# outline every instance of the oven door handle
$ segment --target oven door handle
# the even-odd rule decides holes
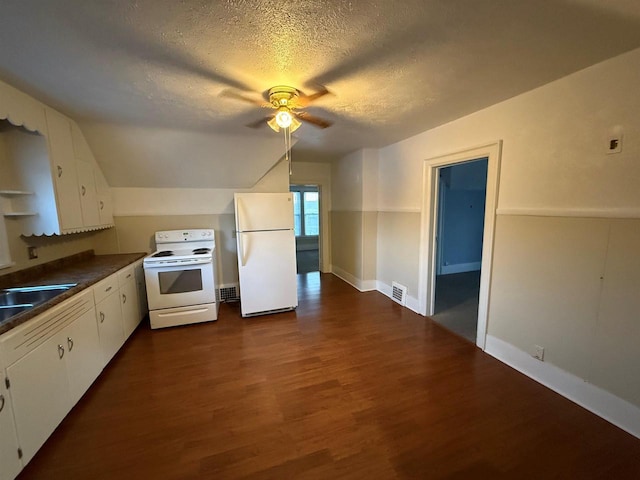
[[[193,260],[186,261],[175,263],[151,263],[144,265],[144,269],[167,269],[171,268],[174,269],[178,269],[186,267],[195,265],[199,265],[211,263],[211,259],[195,259]]]

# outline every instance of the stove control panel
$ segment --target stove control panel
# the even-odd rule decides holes
[[[214,231],[207,229],[192,229],[190,230],[182,230],[162,231],[156,232],[155,237],[156,244],[170,243],[193,242],[211,239],[212,241],[214,237]]]

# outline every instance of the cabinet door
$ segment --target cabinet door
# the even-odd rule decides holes
[[[125,341],[120,302],[120,296],[117,290],[108,296],[96,306],[96,315],[98,326],[100,344],[104,363],[108,363]]]
[[[55,190],[59,218],[62,230],[67,230],[79,228],[83,226],[77,175],[71,132],[71,124],[68,119],[55,111],[48,108],[45,111],[47,120],[49,153],[52,171],[54,176]]]
[[[10,380],[10,388],[16,426],[19,442],[23,452],[23,463],[27,464],[68,412],[71,406],[69,399],[69,388],[64,356],[68,353],[62,334],[57,334],[7,368],[7,375]]]
[[[99,206],[94,175],[94,169],[92,164],[81,161],[77,161],[77,168],[82,215],[83,222],[84,226],[96,226],[100,224]]]
[[[64,330],[67,352],[65,357],[70,389],[70,401],[74,404],[80,399],[100,373],[105,364],[101,348],[96,319],[95,309],[92,308],[75,321]]]
[[[111,195],[108,193],[103,193],[98,195],[99,219],[100,225],[113,225],[113,211]]]
[[[18,474],[22,468],[22,463],[19,457],[18,450],[18,444],[13,415],[11,399],[9,395],[9,391],[6,387],[4,372],[0,365],[0,457],[0,480],[13,480]]]
[[[140,322],[139,307],[137,287],[135,280],[135,278],[133,278],[120,287],[120,294],[125,338],[128,338],[138,325]]]

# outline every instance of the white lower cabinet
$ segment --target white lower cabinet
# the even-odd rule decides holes
[[[64,334],[67,347],[65,357],[69,382],[70,400],[73,406],[88,389],[106,364],[100,348],[100,342],[96,320],[95,310],[93,307],[65,329]]]
[[[7,387],[5,372],[0,362],[0,461],[0,480],[11,480],[16,477],[22,468],[21,454],[19,448],[13,415],[12,402],[9,390]]]
[[[29,461],[86,391],[140,322],[138,288],[135,277],[135,266],[131,265],[36,317],[0,336],[0,455],[0,480],[12,480]]]
[[[16,429],[24,464],[28,463],[36,452],[73,406],[77,400],[101,370],[102,365],[93,365],[91,349],[95,348],[96,332],[93,301],[91,291],[79,294],[12,330],[1,338],[2,355],[9,381]],[[83,372],[79,378],[76,373],[86,365],[94,378],[89,379],[89,372]]]
[[[53,337],[7,368],[14,408],[14,415],[20,443],[25,464],[31,459],[68,412],[70,408],[69,385],[64,358],[64,336],[59,334]]]
[[[141,321],[138,294],[138,289],[136,281],[135,265],[122,269],[118,274],[118,280],[120,292],[121,305],[123,325],[125,338],[128,338]]]
[[[98,324],[100,344],[104,362],[108,363],[122,346],[125,340],[120,303],[120,298],[118,289],[116,289],[104,299],[96,305],[96,312]]]

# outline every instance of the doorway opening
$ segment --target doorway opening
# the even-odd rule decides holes
[[[421,224],[420,260],[419,271],[419,312],[426,316],[434,316],[436,304],[436,288],[438,269],[438,257],[445,252],[439,253],[437,248],[438,222],[442,216],[438,214],[440,190],[440,170],[446,167],[468,163],[482,159],[486,160],[486,190],[484,206],[484,216],[482,230],[481,263],[477,311],[476,345],[484,351],[486,342],[494,239],[502,142],[498,141],[488,144],[424,160],[423,179],[423,200]]]
[[[294,227],[296,242],[296,254],[297,274],[303,274],[320,271],[320,246],[319,242],[320,234],[320,190],[318,185],[290,185],[290,191],[293,195],[294,211]]]
[[[436,264],[434,312],[431,318],[451,331],[475,343],[477,336],[477,326],[485,208],[488,157],[437,168],[438,191],[436,211]]]

